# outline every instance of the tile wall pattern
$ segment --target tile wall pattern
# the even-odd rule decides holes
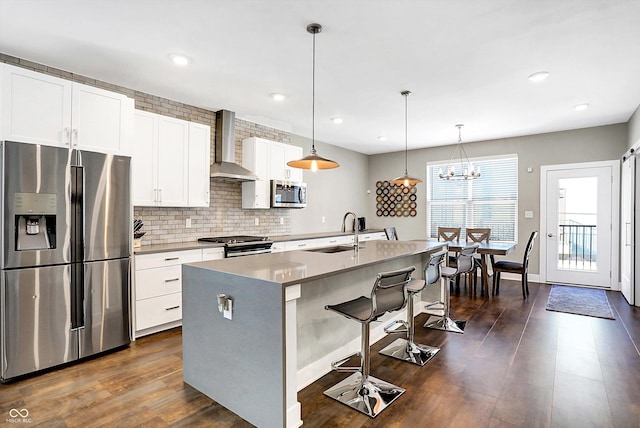
[[[270,236],[285,235],[290,233],[291,225],[290,209],[250,210],[241,209],[241,183],[211,180],[210,184],[211,203],[209,208],[134,207],[134,218],[143,220],[145,234],[142,240],[142,245],[177,243],[194,241],[203,236],[218,236],[244,234],[250,234]],[[211,154],[213,160],[215,128],[215,112],[119,86],[0,53],[0,62],[6,63],[77,82],[124,94],[134,99],[136,109],[208,125],[211,127]],[[242,157],[242,140],[251,137],[258,137],[290,144],[290,135],[286,132],[247,121],[235,119],[236,161],[240,164]],[[192,227],[186,228],[186,219],[191,219]],[[258,218],[259,226],[255,226],[255,218]],[[283,224],[279,224],[282,217]]]

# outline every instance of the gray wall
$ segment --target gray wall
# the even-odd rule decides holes
[[[360,216],[367,216],[367,196],[364,190],[367,188],[368,162],[366,155],[316,141],[315,145],[318,155],[338,162],[341,166],[335,169],[312,172],[307,170],[303,171],[303,179],[307,183],[308,195],[307,208],[298,210],[291,210],[291,234],[302,234],[316,232],[335,232],[340,230],[345,212],[351,211]],[[308,156],[311,150],[311,139],[291,134],[291,144],[303,147],[303,155]],[[326,223],[321,223],[324,215]]]
[[[549,165],[620,159],[628,147],[627,124],[612,125],[505,139],[466,143],[465,148],[470,157],[477,157],[516,153],[519,160],[518,191],[519,193],[518,248],[508,259],[522,260],[523,248],[531,232],[540,228],[540,166]],[[426,237],[426,162],[449,160],[455,145],[409,151],[408,166],[409,174],[421,178],[423,183],[418,184],[418,213],[416,217],[376,217],[375,184],[377,180],[387,180],[404,173],[404,152],[369,156],[369,168],[368,189],[373,190],[367,197],[367,221],[370,226],[380,228],[395,225],[401,240],[422,239]],[[539,245],[535,246],[530,265],[530,273],[535,274],[539,273]],[[524,210],[534,211],[534,219],[524,219]],[[532,173],[527,173],[528,166],[534,169]]]

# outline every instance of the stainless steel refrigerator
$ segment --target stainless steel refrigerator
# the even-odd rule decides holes
[[[129,310],[131,247],[130,158],[79,150],[13,142],[2,142],[0,154],[1,180],[1,239],[2,245],[0,303],[0,331],[1,381],[7,381],[13,378],[66,363],[126,345],[130,342],[129,331],[130,318]]]

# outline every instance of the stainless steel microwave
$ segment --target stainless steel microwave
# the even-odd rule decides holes
[[[273,180],[271,182],[271,207],[278,208],[302,208],[306,207],[307,198],[306,183],[301,183],[285,181]]]

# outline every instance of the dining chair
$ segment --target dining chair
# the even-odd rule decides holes
[[[386,233],[387,240],[398,240],[398,237],[397,232],[395,227],[389,227],[384,229],[385,235]]]
[[[438,241],[454,242],[460,242],[461,228],[449,227],[438,227]],[[452,267],[456,267],[457,254],[454,252],[450,252],[449,256],[447,259],[447,266]],[[460,284],[460,276],[456,277],[455,286],[457,290],[459,290]],[[453,283],[450,284],[451,292],[453,291]]]
[[[452,242],[454,241],[459,242],[460,238],[461,228],[438,227],[438,241],[443,241]]]
[[[500,276],[501,272],[504,272],[521,274],[521,281],[523,297],[525,300],[529,293],[527,276],[528,272],[528,266],[529,258],[539,231],[533,231],[526,246],[522,263],[509,261],[499,261],[493,264],[494,275],[493,278],[493,287],[492,294],[495,295],[499,294],[499,290]]]
[[[490,240],[491,228],[466,228],[466,240],[469,244],[470,242],[477,243],[484,243],[488,244]],[[482,289],[487,291],[488,296],[488,284],[485,283],[485,278],[482,271],[482,257],[486,257],[483,255],[479,255],[481,256],[474,259],[475,264],[474,275],[477,275],[477,270],[480,269],[482,279],[481,283]],[[493,270],[493,265],[495,262],[494,255],[490,255],[490,265]],[[477,292],[476,291],[474,286],[473,293]],[[486,276],[489,276],[488,272]]]

